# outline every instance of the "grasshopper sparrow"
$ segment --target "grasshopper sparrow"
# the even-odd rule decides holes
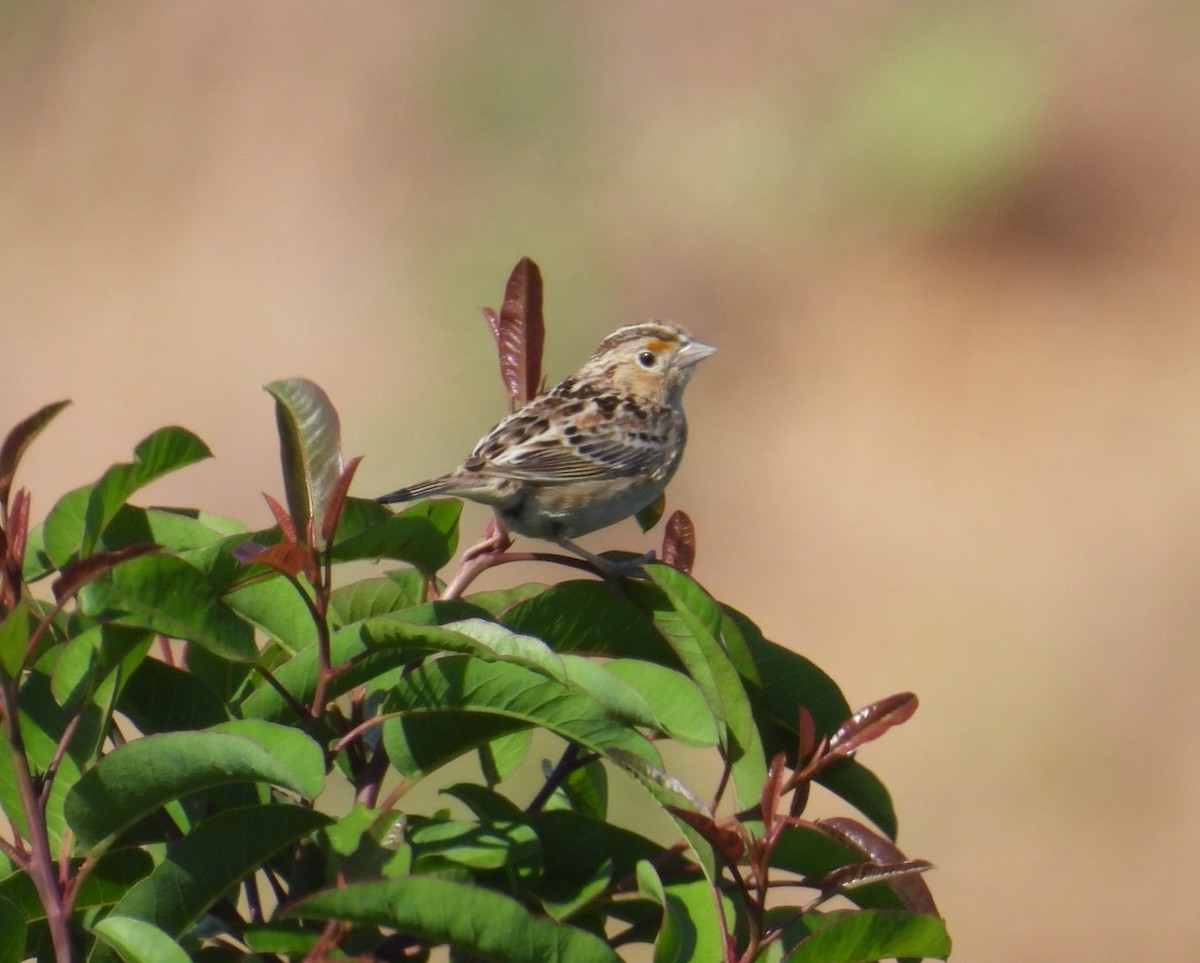
[[[482,438],[464,464],[448,474],[378,497],[380,503],[402,502],[427,496],[452,495],[492,506],[501,525],[524,536],[552,541],[590,561],[607,574],[614,573],[613,565],[577,546],[572,540],[625,519],[656,501],[681,462],[687,431],[681,397],[696,364],[717,350],[673,324],[661,320],[623,326],[603,340],[586,364],[575,374],[504,419]]]

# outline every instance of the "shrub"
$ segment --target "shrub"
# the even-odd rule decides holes
[[[12,831],[0,839],[0,962],[40,959],[104,961],[426,959],[434,946],[449,945],[460,960],[613,962],[628,945],[653,943],[655,961],[845,961],[948,956],[949,940],[921,874],[929,864],[906,858],[893,843],[897,822],[885,786],[854,757],[858,749],[916,710],[914,695],[892,696],[853,714],[835,683],[808,659],[764,638],[749,618],[712,598],[688,573],[695,547],[691,522],[679,512],[669,519],[662,563],[646,564],[645,579],[581,580],[472,593],[473,579],[486,568],[541,553],[484,552],[442,578],[458,548],[459,502],[425,501],[395,515],[372,501],[347,496],[358,459],[343,465],[336,411],[317,385],[298,380],[272,383],[284,465],[283,502],[268,498],[278,525],[257,533],[200,509],[140,507],[129,501],[148,482],[210,456],[205,443],[182,427],[161,428],[137,445],[132,459],[62,497],[41,524],[30,526],[28,494],[11,486],[23,450],[66,404],[51,404],[15,427],[0,451],[0,707],[7,752],[0,753],[0,802]],[[540,380],[540,280],[531,261],[520,262],[493,325],[511,398],[527,397]],[[689,785],[668,771],[660,749],[673,741],[709,754],[712,785]],[[804,815],[814,781],[841,797],[865,818],[812,819]],[[625,827],[610,817],[610,779],[636,786],[646,816]],[[535,734],[553,752],[534,790],[513,778]],[[405,807],[412,786],[437,779],[448,805],[425,812]],[[343,583],[340,564],[365,559],[402,563],[378,576]],[[474,755],[478,777],[450,783],[445,765]]]

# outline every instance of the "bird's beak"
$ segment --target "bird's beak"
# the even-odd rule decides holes
[[[689,367],[694,365],[715,353],[717,348],[704,342],[693,339],[682,347],[675,359],[676,364],[681,367]]]

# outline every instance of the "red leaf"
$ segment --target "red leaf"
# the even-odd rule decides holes
[[[536,263],[527,257],[521,259],[514,268],[506,285],[505,298],[499,314],[497,339],[500,359],[501,375],[513,410],[536,396],[541,380],[541,371],[544,342],[544,321],[542,311],[542,279]]]
[[[772,759],[760,798],[760,811],[768,839],[771,835],[779,805],[786,770],[786,755],[781,751]]]
[[[797,768],[805,764],[811,757],[817,747],[817,737],[815,721],[809,709],[803,705],[798,705],[798,723]]]
[[[267,503],[285,539],[289,542],[296,543],[298,539],[295,526],[289,513],[275,498],[266,492],[261,492]]]
[[[889,729],[906,721],[914,714],[918,706],[918,700],[915,694],[906,692],[893,695],[866,706],[839,727],[837,731],[830,737],[828,750],[821,762],[822,767],[831,762],[851,754],[863,745],[880,737]]]
[[[480,309],[487,323],[498,348],[500,345],[500,335],[499,318],[495,311],[487,306]]]
[[[711,844],[728,860],[735,863],[740,860],[745,851],[745,842],[736,831],[719,826],[712,818],[701,813],[679,807],[668,805],[666,809],[691,826],[707,841]]]
[[[52,583],[51,588],[56,599],[60,602],[76,592],[89,581],[106,573],[122,562],[159,550],[160,546],[154,543],[135,543],[116,550],[98,552],[70,563],[63,568],[58,578]]]
[[[263,548],[251,542],[242,543],[235,551],[235,555],[244,564],[262,564],[280,573],[294,578],[303,572],[314,585],[317,579],[317,569],[315,557],[310,547],[289,541],[285,541]]]
[[[676,510],[669,518],[665,528],[662,555],[663,562],[686,574],[690,574],[694,565],[696,550],[696,537],[694,524],[688,515],[682,511]]]
[[[831,836],[863,855],[868,861],[885,866],[905,864],[908,860],[904,853],[890,840],[868,828],[856,820],[846,817],[830,817],[816,821],[816,825]],[[909,909],[914,912],[938,915],[938,910],[928,886],[919,874],[928,864],[918,869],[914,869],[889,881],[893,889]],[[924,861],[911,861],[918,864]]]
[[[28,530],[30,499],[26,489],[20,488],[13,497],[9,519],[7,557],[9,563],[18,575],[23,566]]]
[[[8,495],[12,480],[23,453],[27,446],[64,407],[71,403],[68,399],[45,406],[13,427],[0,446],[0,505],[7,505]]]
[[[816,884],[822,891],[828,893],[847,890],[877,882],[886,882],[895,883],[904,878],[925,872],[933,868],[933,864],[924,860],[903,860],[895,863],[879,863],[872,861],[842,866],[822,876]]]
[[[332,543],[343,512],[348,491],[358,465],[362,461],[362,456],[356,456],[346,465],[338,479],[330,495],[325,512],[322,529],[323,542],[326,546]]]

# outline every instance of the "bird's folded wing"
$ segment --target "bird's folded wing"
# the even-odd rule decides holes
[[[652,471],[662,461],[662,446],[640,441],[619,430],[604,430],[591,433],[577,445],[563,444],[561,437],[547,437],[529,441],[495,459],[489,459],[483,471],[518,479],[547,482],[601,479],[623,477]]]

